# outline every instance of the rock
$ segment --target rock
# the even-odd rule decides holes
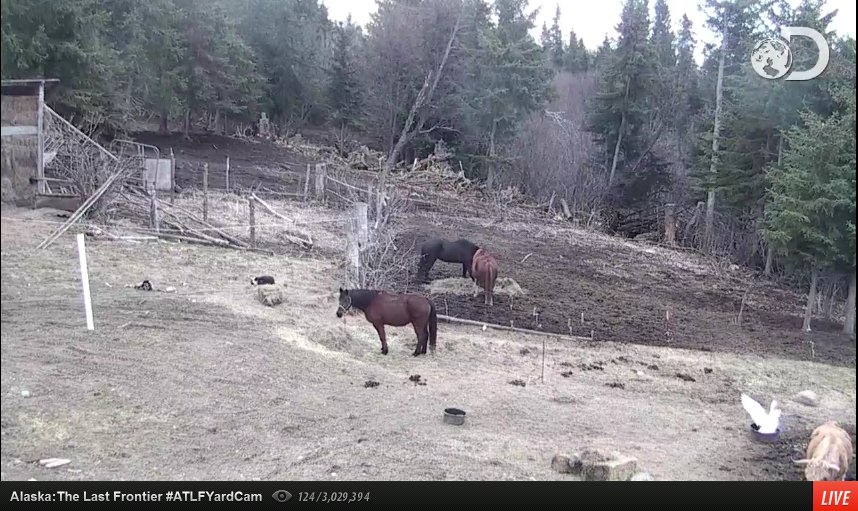
[[[273,285],[260,285],[257,289],[257,297],[262,304],[273,307],[284,302],[284,296],[283,289],[281,286]]]
[[[814,392],[810,390],[805,390],[796,394],[793,398],[793,400],[801,404],[808,406],[815,407],[819,405],[819,399],[818,395]]]
[[[559,473],[567,474],[571,473],[572,470],[569,456],[558,454],[556,454],[553,458],[551,462],[551,466],[553,470]]]
[[[26,390],[22,390],[21,393],[22,397],[23,397],[27,398],[31,396],[31,395],[30,391]]]
[[[630,478],[630,481],[652,481],[654,480],[652,476],[647,472],[639,472],[635,474]]]
[[[580,476],[582,472],[583,466],[581,458],[578,454],[573,454],[569,456],[561,454],[556,454],[552,460],[551,466],[556,472]]]
[[[583,469],[582,473],[584,480],[597,481],[628,481],[637,470],[637,459],[616,453],[606,456],[594,451],[590,451],[582,455]]]

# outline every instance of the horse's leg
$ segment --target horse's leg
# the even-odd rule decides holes
[[[383,355],[388,355],[388,348],[384,326],[383,324],[377,324],[373,323],[373,325],[377,331],[381,342],[381,351]]]
[[[436,257],[432,254],[426,254],[422,256],[421,263],[420,274],[418,277],[421,282],[428,282],[428,275],[431,269],[436,261]]]
[[[430,315],[427,315],[427,319],[423,326],[421,330],[423,333],[423,337],[421,345],[422,345],[421,350],[421,354],[426,354],[430,337],[429,328]]]
[[[418,321],[412,322],[417,338],[417,344],[413,356],[417,356],[426,353],[426,348],[428,340],[428,336],[427,325],[422,323]]]
[[[468,266],[467,262],[463,262],[462,269],[462,278],[467,278],[468,276]]]

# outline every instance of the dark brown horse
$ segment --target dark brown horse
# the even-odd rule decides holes
[[[393,294],[380,291],[361,289],[339,289],[339,306],[336,314],[338,319],[351,309],[355,308],[364,312],[366,318],[376,329],[381,342],[381,352],[385,355],[389,354],[384,325],[400,327],[412,324],[418,340],[413,356],[427,353],[427,341],[430,348],[434,353],[436,344],[437,332],[437,318],[435,306],[432,302],[423,296],[412,294]]]
[[[428,281],[428,274],[437,259],[449,263],[462,263],[462,278],[467,277],[470,269],[474,253],[478,250],[478,246],[465,239],[459,239],[455,241],[450,241],[438,238],[434,238],[424,243],[421,247],[421,255],[418,268],[417,277],[418,281],[423,282]]]
[[[476,282],[484,291],[485,305],[493,306],[493,293],[498,273],[498,264],[495,258],[485,249],[478,249],[473,257],[471,273]]]

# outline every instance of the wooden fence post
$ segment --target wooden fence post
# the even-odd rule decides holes
[[[170,202],[171,206],[174,203],[174,199],[176,182],[176,162],[174,154],[172,147],[170,149],[171,171],[171,179]]]
[[[208,190],[208,173],[209,167],[207,162],[204,163],[203,186],[203,191],[204,195],[203,202],[203,217],[204,221],[208,221],[208,198],[207,194]]]
[[[664,219],[665,239],[666,243],[670,246],[675,246],[676,242],[676,227],[675,208],[675,204],[670,203],[665,205],[665,215]]]
[[[303,198],[305,202],[308,200],[309,190],[309,184],[311,172],[311,164],[308,163],[307,166],[304,183]]]
[[[320,201],[324,201],[326,181],[326,163],[320,163],[316,164],[315,187],[315,198]]]
[[[251,246],[256,246],[256,231],[255,208],[255,200],[252,196],[248,198],[249,212],[250,238]]]
[[[564,216],[567,220],[572,218],[572,214],[568,204],[565,198],[561,198],[560,201],[563,211]]]
[[[349,265],[349,280],[353,285],[362,287],[366,285],[365,276],[361,270],[361,253],[368,241],[368,204],[363,202],[357,202],[353,204],[353,216],[349,223],[350,229],[347,246]]]
[[[150,228],[154,230],[156,233],[160,233],[160,225],[156,193],[154,189],[150,195]]]
[[[353,209],[356,221],[357,237],[361,250],[365,249],[368,242],[368,214],[369,204],[364,202],[357,202],[353,204]]]
[[[230,187],[229,179],[230,167],[230,157],[226,155],[225,177],[225,183],[226,193],[229,193]]]

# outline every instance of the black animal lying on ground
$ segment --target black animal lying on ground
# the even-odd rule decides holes
[[[140,289],[146,291],[151,291],[152,289],[151,283],[147,280],[145,280],[141,282],[141,283],[134,286],[136,289]]]
[[[274,278],[270,276],[259,276],[251,279],[251,285],[260,285],[267,284],[271,285],[275,284]]]

